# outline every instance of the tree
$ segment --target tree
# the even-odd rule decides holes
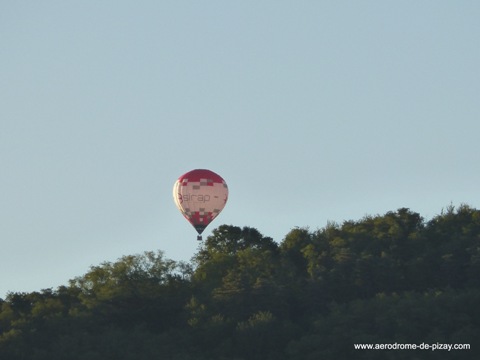
[[[471,343],[471,351],[455,352],[455,358],[466,359],[480,357],[474,346],[480,334],[480,211],[463,205],[458,208],[451,207],[426,223],[419,214],[404,208],[391,212],[341,224],[329,223],[322,229],[293,228],[279,245],[253,228],[223,225],[213,231],[190,263],[176,262],[165,258],[161,251],[132,255],[91,267],[87,273],[70,281],[68,286],[28,293],[9,293],[5,300],[0,300],[0,358],[12,360],[102,359],[135,360],[151,359],[159,354],[172,360],[311,359],[325,358],[392,359],[426,358],[445,359],[454,356],[449,352],[355,351],[354,343],[413,343],[424,342]]]
[[[265,237],[256,228],[245,227],[241,228],[236,226],[226,225],[222,225],[218,228],[213,230],[211,235],[207,238],[193,258],[193,261],[196,266],[193,276],[194,281],[202,287],[209,293],[214,289],[221,286],[223,279],[228,273],[232,269],[236,268],[241,257],[239,254],[250,250],[254,253],[268,252],[272,254],[277,254],[278,250],[278,245],[269,237]]]

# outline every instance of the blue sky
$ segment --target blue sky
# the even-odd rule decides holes
[[[226,208],[203,234],[222,224],[254,227],[279,242],[295,226],[324,227],[328,221],[339,222],[407,207],[430,219],[450,204],[479,206],[478,138],[480,131],[480,45],[480,4],[475,1],[71,1],[46,1],[1,2],[0,11],[0,298],[10,291],[33,291],[67,284],[69,279],[86,273],[90,266],[148,250],[163,249],[168,258],[188,261],[197,249],[196,233],[173,205],[172,186],[179,175],[196,168],[208,168],[220,174],[229,184],[230,196]]]

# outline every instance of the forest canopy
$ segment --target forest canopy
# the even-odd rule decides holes
[[[322,229],[294,228],[278,243],[255,228],[245,226],[221,225],[202,243],[190,262],[177,262],[166,258],[162,251],[148,251],[91,267],[88,272],[57,288],[28,293],[10,293],[0,301],[0,359],[67,360],[117,359],[121,360],[162,358],[176,360],[321,359],[470,359],[479,357],[480,318],[480,211],[466,205],[450,206],[428,222],[419,214],[405,208],[340,224],[330,223]],[[443,351],[409,350],[354,350],[354,343],[388,344],[401,343],[470,344],[470,350]]]

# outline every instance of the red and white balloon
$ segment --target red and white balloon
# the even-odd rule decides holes
[[[187,220],[191,223],[199,234],[198,239],[201,240],[201,235],[204,230],[218,215],[223,209],[228,199],[228,188],[224,179],[220,176],[212,171],[204,169],[197,169],[188,172],[179,177],[175,183],[173,189],[173,195],[176,206]]]

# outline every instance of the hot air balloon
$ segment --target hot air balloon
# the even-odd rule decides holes
[[[188,172],[179,177],[175,183],[173,189],[173,193],[174,201],[177,207],[186,219],[191,223],[198,233],[197,240],[202,240],[201,234],[223,209],[228,199],[228,188],[226,183],[222,177],[212,171],[204,169],[197,169]]]

